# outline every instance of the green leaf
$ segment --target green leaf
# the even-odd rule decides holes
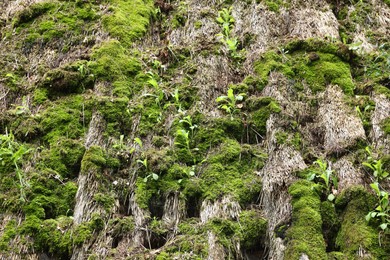
[[[159,178],[159,176],[157,174],[153,173],[152,172],[152,177],[154,180],[158,180]]]
[[[371,218],[371,212],[369,212],[365,217],[366,221],[369,221]]]
[[[375,191],[378,196],[380,196],[381,192],[380,191],[378,182],[373,182],[375,183],[371,183],[370,185],[374,191]]]
[[[333,194],[329,194],[328,196],[328,200],[331,201],[332,201],[336,198],[335,197]]]
[[[388,225],[388,223],[382,223],[380,226],[380,227],[382,230],[386,230]]]
[[[142,149],[143,145],[143,144],[140,138],[136,137],[135,139],[134,137],[134,142],[138,144],[141,149]]]
[[[227,95],[230,100],[234,100],[234,98],[233,89],[229,88],[227,94],[229,95]]]
[[[220,16],[218,17],[217,17],[216,21],[221,24],[225,23],[224,22],[223,18]]]

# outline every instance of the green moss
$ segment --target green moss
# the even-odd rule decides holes
[[[93,198],[95,202],[99,204],[105,209],[107,213],[111,212],[111,210],[115,203],[115,198],[110,194],[96,193],[95,195],[94,193],[94,198]]]
[[[122,236],[123,236],[123,234],[129,233],[133,231],[135,225],[134,220],[132,216],[127,216],[122,218],[118,218],[110,219],[109,222],[108,226],[112,227],[113,233],[113,237],[117,237],[118,238]]]
[[[140,208],[144,209],[148,209],[148,205],[150,200],[152,196],[156,195],[157,191],[154,187],[155,187],[155,185],[152,181],[148,183],[143,181],[143,178],[139,177],[140,178],[137,178],[135,194],[136,200]]]
[[[332,54],[324,54],[318,53],[319,59],[316,61],[308,63],[302,62],[295,65],[294,68],[297,76],[306,80],[312,90],[317,91],[324,90],[325,85],[332,84],[339,85],[347,95],[352,95],[355,87],[352,78],[349,65],[336,56]]]
[[[277,144],[281,145],[286,143],[286,142],[288,138],[288,133],[280,131],[279,131],[275,133],[275,137]]]
[[[85,133],[86,129],[84,122],[88,122],[91,116],[91,112],[86,107],[83,97],[75,95],[67,97],[52,103],[49,108],[48,108],[42,112],[40,125],[44,135],[43,139],[48,142],[52,143],[56,141],[62,137],[66,137],[71,139],[75,139],[80,137]]]
[[[314,92],[325,90],[326,85],[331,84],[339,85],[347,95],[352,95],[355,88],[352,78],[349,64],[344,61],[349,60],[349,52],[345,51],[346,46],[340,45],[336,45],[318,40],[311,39],[304,41],[296,41],[290,42],[280,54],[271,51],[265,54],[259,62],[255,66],[255,70],[262,80],[267,82],[269,73],[273,71],[279,71],[288,78],[298,80],[304,80]],[[312,51],[307,55],[305,52]]]
[[[341,260],[348,259],[343,253],[339,252],[331,252],[329,253],[328,254],[328,260]]]
[[[94,81],[94,77],[87,74],[83,71],[81,71],[80,67],[85,67],[85,65],[78,61],[77,65],[71,65],[61,68],[57,68],[49,71],[44,75],[42,80],[40,84],[40,87],[47,89],[49,96],[53,96],[57,95],[73,93],[82,93],[85,89],[93,87]]]
[[[336,206],[343,210],[341,225],[341,228],[336,239],[336,244],[345,255],[352,258],[356,255],[361,248],[362,248],[371,254],[373,259],[385,259],[386,255],[385,248],[381,248],[379,243],[377,230],[373,227],[369,226],[365,219],[366,214],[374,208],[375,204],[375,199],[373,195],[369,193],[361,186],[354,186],[343,191],[336,200]]]
[[[85,150],[83,144],[79,141],[74,140],[61,137],[54,143],[52,143],[50,149],[46,149],[41,152],[42,160],[39,164],[38,168],[44,169],[49,168],[55,171],[65,178],[72,177],[76,177],[79,172],[81,164],[81,160],[84,154]]]
[[[240,240],[242,248],[247,250],[253,248],[259,247],[265,239],[266,233],[267,224],[267,220],[262,217],[261,213],[255,210],[248,210],[240,212],[239,224],[240,222],[240,233],[241,237]]]
[[[48,101],[48,91],[47,89],[37,88],[34,92],[33,96],[33,100],[34,104],[39,105],[43,104],[47,99]]]
[[[326,41],[319,39],[313,39],[302,40],[296,40],[289,42],[284,48],[285,53],[287,50],[290,54],[298,51],[315,52],[332,54],[347,62],[350,61],[352,52],[345,44],[339,43],[334,43],[330,41]]]
[[[85,40],[85,35],[92,35],[94,30],[96,30],[96,20],[98,17],[97,13],[99,9],[98,3],[90,3],[76,4],[71,1],[51,2],[47,1],[42,3],[34,4],[18,13],[14,21],[15,30],[17,33],[10,36],[15,39],[15,44],[26,52],[30,52],[35,45],[40,47],[49,45],[55,50],[65,53],[75,45],[88,44]]]
[[[336,249],[335,242],[335,238],[336,240],[337,233],[340,227],[340,221],[336,212],[334,203],[333,203],[329,201],[323,201],[321,204],[321,215],[323,223],[322,224],[323,233],[325,241],[327,245],[327,251]]]
[[[16,220],[11,220],[6,223],[6,224],[0,237],[0,251],[5,252],[6,252],[10,249],[9,246],[10,241],[17,235],[17,225]]]
[[[226,219],[215,218],[210,221],[207,224],[210,230],[212,230],[218,237],[218,241],[226,248],[231,248],[231,251],[235,249],[232,249],[232,245],[235,241],[239,241],[240,237],[240,233],[239,232],[240,228],[238,223],[234,221]]]
[[[301,180],[293,184],[289,188],[289,192],[293,198],[292,202],[293,208],[292,225],[287,232],[287,248],[285,252],[285,259],[299,259],[302,254],[306,254],[310,259],[327,259],[326,254],[326,247],[324,239],[322,235],[322,220],[320,212],[320,200],[319,195],[314,192],[311,188],[311,182]]]
[[[135,40],[140,38],[146,31],[149,24],[149,20],[153,9],[153,1],[149,0],[144,1],[142,0],[134,0],[130,1],[126,0],[113,0],[110,9],[112,12],[111,14],[103,18],[103,24],[105,28],[112,36],[117,38],[126,45],[128,45]]]
[[[35,245],[35,249],[42,252],[47,252],[54,256],[58,259],[67,259],[71,256],[72,248],[72,233],[68,230],[70,230],[73,223],[72,219],[68,217],[60,217],[57,219],[49,219],[42,222],[42,226],[38,233],[36,234],[34,243]]]
[[[45,13],[49,10],[55,7],[55,3],[45,2],[43,3],[36,3],[27,8],[24,9],[16,14],[13,20],[13,23],[14,27],[20,26],[22,24],[31,21],[39,16],[44,14]]]
[[[284,1],[282,0],[266,0],[265,3],[267,6],[269,10],[274,12],[279,13],[279,10],[282,5],[283,7]]]
[[[282,110],[277,103],[272,99],[268,97],[264,97],[260,98],[254,98],[248,100],[248,110],[254,112],[251,112],[248,118],[248,123],[253,126],[257,133],[255,134],[259,134],[264,137],[266,133],[266,123],[272,113],[278,113]]]
[[[76,183],[69,181],[65,182],[55,173],[48,171],[43,171],[45,172],[36,173],[31,176],[31,190],[27,193],[28,202],[26,202],[23,208],[24,215],[34,215],[41,219],[56,218],[57,216],[71,214],[75,203],[75,196],[77,191],[77,187]]]
[[[94,49],[91,57],[93,62],[90,62],[89,67],[95,76],[102,80],[112,81],[119,80],[126,80],[128,76],[134,76],[140,69],[140,64],[138,60],[134,56],[136,55],[131,55],[127,49],[117,40],[113,40],[106,42],[98,48]]]
[[[81,173],[85,174],[89,172],[100,172],[101,168],[105,166],[106,162],[105,154],[102,148],[98,146],[91,146],[85,153],[82,160],[81,165]]]
[[[382,128],[385,133],[385,134],[390,135],[390,117],[388,118],[384,120],[383,120],[382,124]]]
[[[224,195],[230,195],[237,201],[244,205],[254,200],[261,188],[261,183],[259,178],[254,172],[256,161],[261,160],[252,154],[246,154],[242,151],[238,141],[227,139],[213,155],[209,157],[208,164],[201,176],[201,188],[203,192],[203,196],[207,199],[214,200]]]

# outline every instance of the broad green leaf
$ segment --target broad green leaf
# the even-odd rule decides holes
[[[380,227],[382,230],[386,230],[388,225],[388,223],[382,223],[380,226]]]
[[[154,180],[158,180],[159,176],[157,174],[153,173],[152,172],[152,177]]]
[[[328,200],[331,201],[332,201],[336,198],[335,197],[333,194],[329,194],[328,196]]]
[[[372,183],[370,185],[374,191],[375,191],[378,196],[382,193],[380,193],[379,184],[376,182]]]
[[[369,212],[365,217],[366,221],[369,221],[371,218],[371,212]]]

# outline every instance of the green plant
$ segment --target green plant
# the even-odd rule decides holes
[[[362,120],[364,126],[370,123],[370,117],[369,119],[370,113],[374,108],[372,105],[369,104],[365,106],[363,110],[358,106],[355,107],[355,111],[356,111],[360,119]]]
[[[379,227],[384,231],[389,231],[390,227],[390,214],[389,197],[389,193],[385,191],[382,190],[378,182],[375,182],[370,184],[371,188],[374,190],[378,200],[377,205],[377,206],[374,210],[369,212],[366,216],[366,220],[369,221],[372,219],[379,219],[380,222]]]
[[[334,175],[332,170],[328,167],[326,162],[321,159],[317,159],[313,164],[318,166],[309,174],[308,179],[310,181],[316,181],[316,182],[312,187],[313,189],[326,194],[329,201],[333,201],[335,199],[335,195],[333,193],[333,187],[336,191],[337,190],[338,184],[337,176]]]
[[[369,221],[372,219],[377,219],[379,222],[379,226],[383,231],[388,232],[390,229],[390,214],[389,197],[389,193],[381,188],[380,182],[390,179],[389,174],[383,167],[382,160],[380,159],[374,159],[373,154],[370,147],[368,145],[365,149],[367,156],[367,161],[363,162],[362,164],[372,170],[372,173],[375,180],[370,186],[374,191],[377,198],[377,205],[375,209],[369,212],[366,216],[366,220]]]
[[[19,187],[22,201],[25,201],[25,194],[24,189],[30,185],[26,180],[25,174],[20,168],[24,156],[33,150],[15,141],[14,136],[11,131],[10,133],[6,132],[4,135],[0,135],[0,174],[7,174],[13,171],[15,172],[17,177],[19,181]]]
[[[176,138],[175,145],[176,145],[182,148],[186,148],[186,149],[190,150],[190,144],[189,131],[179,128],[176,132]]]
[[[193,124],[192,119],[190,115],[188,115],[186,116],[178,122],[188,125],[188,126],[191,131],[191,135],[193,138],[194,134],[194,130],[198,127],[196,124]]]
[[[368,145],[365,149],[365,150],[367,154],[367,161],[363,162],[362,164],[367,167],[373,171],[373,175],[377,183],[378,182],[379,183],[384,180],[389,179],[389,172],[386,171],[383,167],[382,161],[381,159],[377,160],[373,158],[372,152],[370,147]]]
[[[182,107],[180,100],[179,90],[176,87],[174,94],[173,92],[172,96],[174,99],[174,103],[176,107],[178,112],[181,113],[183,112]]]
[[[238,47],[239,43],[237,37],[233,37],[232,34],[232,30],[234,26],[235,20],[231,13],[232,11],[232,7],[228,8],[230,9],[224,8],[218,12],[218,16],[216,20],[217,22],[220,26],[222,31],[216,35],[219,37],[219,41],[224,44],[227,48],[229,53],[232,58],[237,60],[242,58],[242,52],[244,52],[244,49],[240,52],[238,52]]]
[[[19,106],[15,106],[15,109],[13,111],[15,115],[20,115],[27,114],[27,115],[31,114],[31,112],[28,106],[27,98],[24,96],[22,100],[22,104]]]
[[[230,37],[231,33],[231,29],[232,29],[235,22],[235,20],[233,16],[231,15],[232,9],[232,5],[229,9],[225,8],[218,12],[218,16],[216,20],[221,26],[222,27],[222,31],[221,35],[225,37]]]
[[[242,105],[236,103],[243,100],[245,95],[247,94],[243,93],[241,93],[236,95],[235,96],[232,88],[229,88],[226,96],[221,96],[217,97],[216,102],[222,104],[218,106],[218,107],[224,110],[228,113],[230,114],[232,121],[233,119],[233,114],[237,112],[238,109],[242,107]]]
[[[150,171],[147,158],[146,158],[143,160],[138,159],[137,162],[141,164],[145,169],[147,173],[147,176],[142,180],[145,182],[147,182],[151,177],[154,180],[158,180],[159,178],[159,176],[155,173]]]

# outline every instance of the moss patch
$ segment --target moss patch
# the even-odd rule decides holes
[[[327,259],[326,252],[326,247],[324,239],[322,235],[322,221],[320,208],[321,208],[320,196],[311,189],[311,182],[301,180],[295,183],[289,187],[289,192],[293,198],[292,202],[293,208],[293,213],[292,226],[288,229],[286,238],[288,242],[285,254],[286,259],[299,259],[302,254],[306,254],[310,259]]]
[[[371,254],[372,259],[385,259],[389,252],[386,252],[384,247],[380,247],[379,243],[377,230],[373,227],[369,226],[365,219],[365,215],[375,207],[375,199],[373,195],[369,193],[361,186],[355,186],[344,191],[336,200],[336,205],[339,209],[343,209],[341,228],[336,239],[336,244],[344,254],[352,258],[356,255],[358,251],[362,248]]]

